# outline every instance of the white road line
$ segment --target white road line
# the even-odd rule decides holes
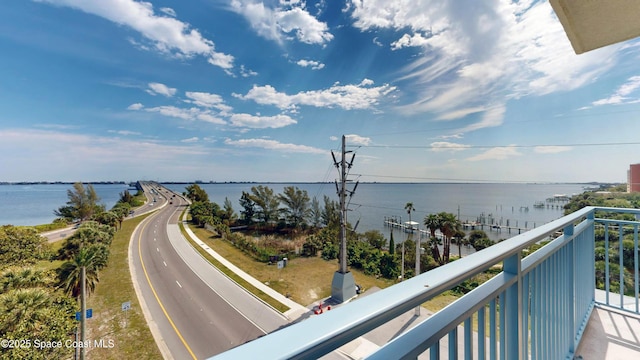
[[[176,280],[177,285],[181,288],[182,288],[182,285]]]
[[[163,261],[164,266],[167,267],[167,265],[165,261]]]
[[[159,252],[159,248],[157,248],[157,252]]]

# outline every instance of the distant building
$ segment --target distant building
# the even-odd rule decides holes
[[[640,163],[638,164],[631,164],[628,173],[628,191],[631,192],[640,192]]]

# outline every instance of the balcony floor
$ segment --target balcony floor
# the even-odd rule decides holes
[[[593,359],[604,360],[614,360],[640,359],[640,316],[628,312],[622,311],[604,306],[597,305],[594,309],[588,322],[580,344],[576,352],[576,359],[581,359],[589,360]]]

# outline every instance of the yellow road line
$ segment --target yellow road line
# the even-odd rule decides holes
[[[151,282],[142,258],[141,245],[141,237],[144,230],[150,221],[144,225],[140,231],[138,238],[138,244],[139,256],[142,267],[144,274],[153,294],[162,310],[164,314],[179,338],[183,344],[194,360],[197,360],[197,358],[177,328],[169,315],[166,310],[158,296]]]

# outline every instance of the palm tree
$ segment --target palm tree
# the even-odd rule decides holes
[[[466,234],[461,228],[458,228],[453,235],[454,240],[455,239],[458,246],[459,254],[459,258],[461,258],[461,246],[464,244],[468,244],[468,240],[466,238],[465,240]]]
[[[73,259],[62,264],[58,271],[59,284],[66,293],[77,298],[81,295],[81,289],[82,285],[81,278],[82,269],[85,268],[87,285],[89,292],[93,292],[99,280],[98,275],[98,270],[104,266],[104,247],[92,245],[80,249]]]
[[[86,336],[85,321],[87,288],[91,294],[94,290],[99,280],[98,275],[98,270],[106,264],[106,260],[108,256],[104,254],[106,246],[103,244],[95,244],[80,249],[72,261],[67,261],[59,268],[58,273],[60,284],[66,293],[80,299],[81,308],[81,341],[84,341]],[[80,355],[84,360],[84,348],[81,348]]]
[[[411,219],[411,213],[416,210],[415,209],[412,202],[407,202],[404,208],[407,212],[409,216],[409,224],[411,232],[412,234],[413,232],[413,227]]]
[[[434,214],[428,214],[424,219],[424,225],[429,229],[430,233],[430,242],[432,254],[433,258],[441,264],[443,263],[438,246],[438,240],[436,237],[436,230],[440,229],[440,219],[438,215]]]
[[[94,219],[98,222],[102,224],[111,226],[116,229],[117,229],[120,217],[115,211],[105,211],[94,216]]]
[[[122,228],[122,224],[124,220],[129,214],[131,210],[131,206],[129,202],[123,203],[125,202],[120,202],[110,211],[114,212],[117,216],[120,230]]]
[[[409,223],[410,235],[412,238],[413,231],[413,227],[411,219],[411,213],[416,210],[415,209],[412,202],[407,202],[404,208],[407,212],[409,216]],[[402,280],[404,280],[404,255],[405,251],[404,246],[404,240],[402,243]],[[416,260],[416,276],[418,273],[419,260]],[[415,245],[417,246],[417,250],[416,257],[420,256],[419,255],[419,245]]]
[[[440,221],[440,226],[439,228],[443,235],[443,263],[449,262],[450,252],[451,239],[455,233],[456,230],[460,228],[459,222],[454,214],[442,212],[437,215]]]
[[[0,277],[0,293],[5,293],[11,290],[38,287],[43,287],[49,284],[50,280],[43,271],[30,268],[22,268],[20,269],[8,269],[4,271]]]
[[[48,309],[51,303],[51,299],[49,293],[45,290],[41,288],[34,288],[30,289],[19,289],[0,295],[0,311],[2,312],[0,324],[0,333],[5,334],[13,332],[19,328],[23,331],[34,332],[36,328],[47,322]]]

